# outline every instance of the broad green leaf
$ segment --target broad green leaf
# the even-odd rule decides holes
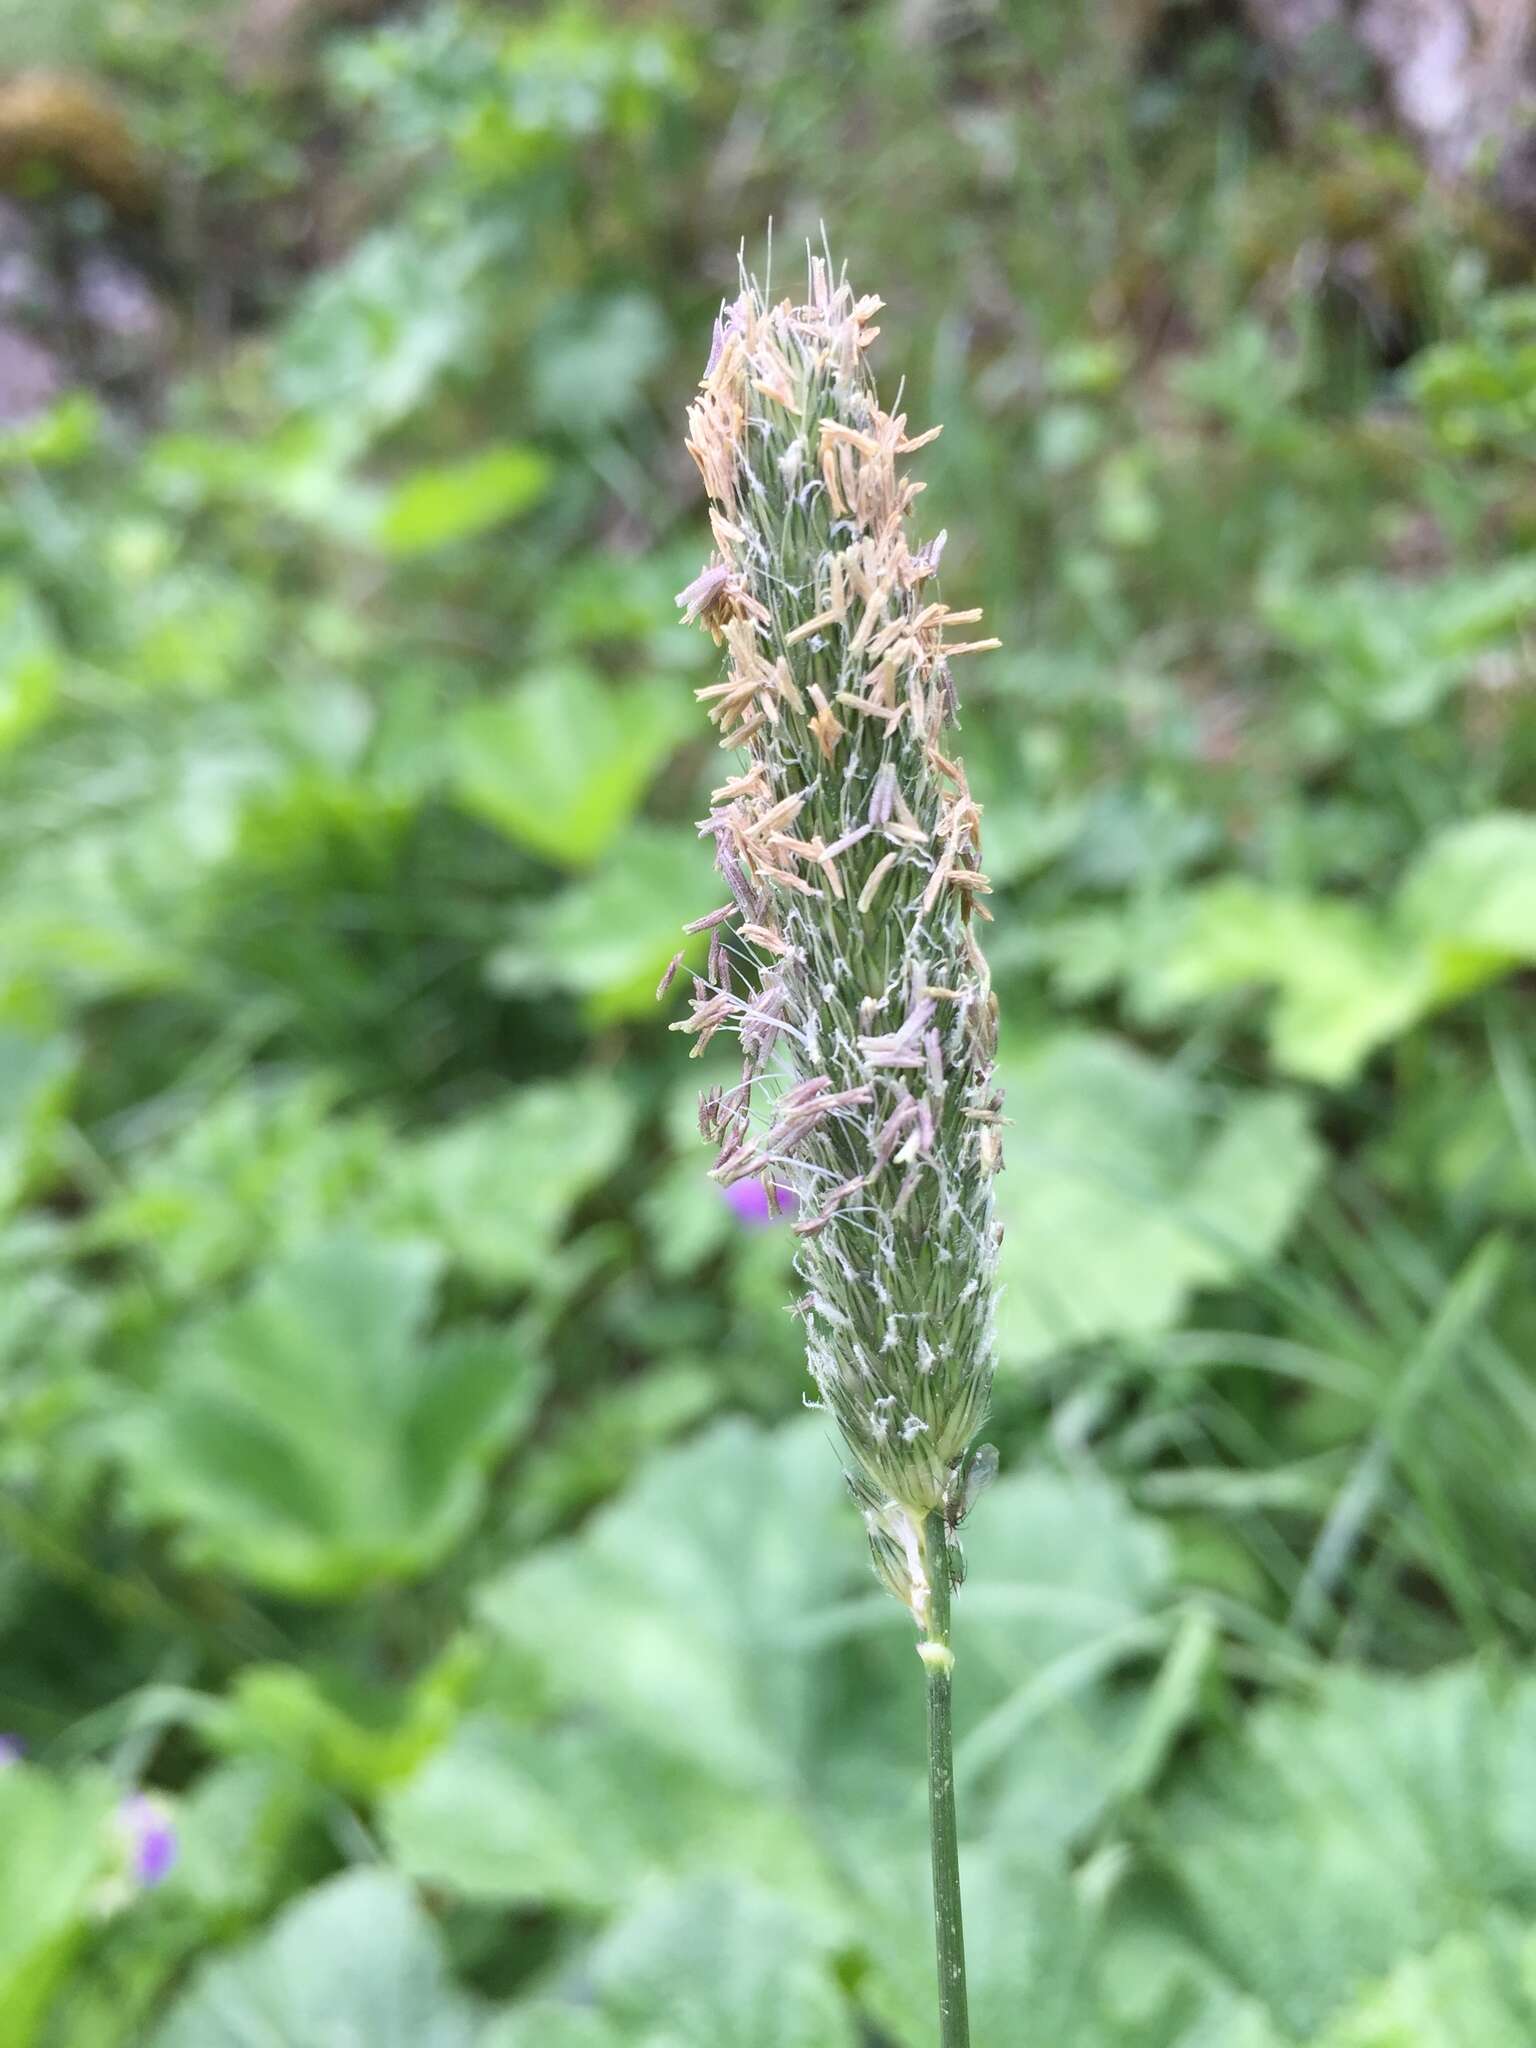
[[[265,652],[265,632],[270,622],[260,593],[241,579],[200,570],[179,571],[163,563],[147,578],[131,612],[131,647],[126,649],[122,665],[126,677],[144,690],[210,698],[232,690],[249,677],[252,664]]]
[[[496,221],[460,225],[454,233],[424,233],[414,220],[387,224],[356,243],[343,261],[320,272],[309,285],[282,331],[273,373],[278,396],[324,428],[340,451],[361,452],[375,436],[412,414],[451,368],[462,365],[489,331],[490,299],[482,284],[505,253],[506,228]]]
[[[0,1215],[26,1194],[29,1184],[46,1159],[49,1140],[60,1121],[79,1055],[64,1037],[37,1038],[0,1023]]]
[[[664,316],[652,297],[634,290],[571,304],[534,339],[531,372],[531,397],[538,418],[563,432],[583,439],[609,429],[637,406],[645,385],[666,358],[670,338]]]
[[[1411,1681],[1339,1669],[1328,1676],[1315,1703],[1264,1705],[1248,1715],[1238,1738],[1201,1757],[1156,1821],[1181,1904],[1178,1916],[1232,1979],[1268,2003],[1282,2026],[1303,2040],[1324,2026],[1368,1984],[1503,1905],[1528,1915],[1536,1904],[1536,1684],[1528,1677],[1501,1688],[1470,1664]]]
[[[138,1150],[125,1187],[96,1206],[86,1230],[91,1247],[127,1248],[152,1261],[162,1283],[182,1297],[206,1290],[265,1254],[315,1238],[380,1184],[394,1140],[381,1117],[344,1115],[336,1108],[337,1083],[323,1077],[288,1083],[265,1080],[259,1073],[248,1077],[158,1146]]]
[[[857,2048],[857,2038],[846,2004],[837,1989],[817,1924],[773,1899],[742,1889],[703,1884],[645,1902],[601,1940],[589,1963],[600,2007],[614,2021],[620,2040],[637,2048]]]
[[[333,408],[316,418],[290,414],[271,433],[256,439],[206,433],[172,433],[151,444],[144,456],[144,479],[159,503],[181,516],[206,504],[231,504],[282,517],[355,548],[366,548],[375,541],[378,513],[378,490],[348,474],[348,464],[366,445],[370,429],[366,413],[371,392],[355,394],[364,404]]]
[[[1515,963],[1536,963],[1536,815],[1508,812],[1487,814],[1441,832],[1426,847],[1403,884],[1398,911],[1408,929],[1436,943],[1449,958],[1441,961],[1441,979],[1452,984],[1463,977],[1481,981]],[[1472,956],[1458,967],[1457,954]]]
[[[1469,305],[1470,332],[1462,332],[1420,350],[1404,370],[1408,388],[1445,447],[1460,457],[1472,452],[1506,450],[1522,456],[1530,449],[1536,402],[1536,348],[1533,343],[1533,294],[1526,288],[1478,295]]]
[[[511,996],[545,988],[566,989],[583,998],[589,1021],[598,1026],[629,1016],[656,1017],[658,980],[675,953],[685,947],[696,963],[704,953],[702,938],[685,939],[682,926],[710,904],[710,862],[693,834],[642,826],[631,827],[590,877],[575,881],[519,918],[511,942],[493,954],[487,968],[493,987]]]
[[[1240,878],[1213,884],[1192,898],[1187,919],[1155,981],[1161,997],[1181,1004],[1250,987],[1271,987],[1277,992],[1269,1026],[1274,1061],[1286,1073],[1332,1085],[1349,1080],[1372,1049],[1414,1024],[1434,997],[1434,966],[1422,945],[1408,944],[1364,907],[1353,902],[1281,894]]]
[[[1316,666],[1324,689],[1353,725],[1362,720],[1400,726],[1427,715],[1465,677],[1475,657],[1510,643],[1536,610],[1536,562],[1517,557],[1480,572],[1459,571],[1419,584],[1372,575],[1352,574],[1331,583],[1272,584],[1259,590],[1261,616],[1286,644]]]
[[[110,1820],[118,1795],[110,1780],[96,1772],[70,1779],[58,1778],[28,1764],[0,1765],[0,2048],[32,2048],[48,2006],[90,1924],[93,1892],[109,1871],[112,1848]]]
[[[416,470],[392,491],[381,510],[377,538],[386,552],[397,557],[425,553],[478,535],[528,510],[546,493],[552,472],[548,458],[533,448],[511,445],[489,449],[457,463]]]
[[[554,1528],[568,1526],[575,1513],[618,1492],[650,1453],[660,1449],[720,1408],[722,1385],[712,1362],[679,1358],[674,1364],[654,1364],[631,1379],[604,1387],[594,1398],[556,1418],[521,1458],[515,1497],[509,1504],[509,1531],[522,1545],[538,1539]]]
[[[1113,1038],[1068,1034],[1049,1041],[1030,1057],[1003,1063],[1011,1130],[997,1196],[1004,1227],[1000,1344],[1004,1358],[1025,1361],[1102,1336],[1151,1332],[1173,1324],[1195,1286],[1228,1282],[1276,1251],[1319,1169],[1322,1155],[1299,1104],[1284,1095],[1259,1095],[1240,1102],[1211,1134],[1190,1088],[1179,1076]]]
[[[1527,2048],[1536,2035],[1536,1935],[1502,1923],[1482,1935],[1452,1934],[1427,1955],[1407,1958],[1396,1966],[1384,1983],[1369,1990],[1313,2044],[1313,2048]]]
[[[430,1231],[471,1274],[490,1287],[521,1285],[538,1278],[580,1199],[612,1173],[626,1150],[633,1124],[633,1109],[623,1089],[599,1072],[572,1081],[542,1083],[519,1089],[492,1107],[468,1117],[405,1150],[396,1168],[384,1208],[407,1227]]]
[[[1274,990],[1268,1029],[1275,1063],[1288,1073],[1329,1084],[1347,1082],[1376,1047],[1402,1034],[1431,1011],[1536,958],[1536,820],[1517,813],[1494,813],[1448,828],[1427,843],[1392,902],[1379,911],[1346,899],[1291,895],[1237,877],[1213,884],[1191,897],[1165,956],[1145,978],[1153,1004],[1182,1004],[1251,987]]]
[[[265,1933],[229,1955],[216,1955],[203,1965],[149,2044],[149,2048],[354,2048],[474,2048],[482,2026],[477,2009],[449,1980],[436,1930],[404,1882],[384,1871],[358,1870],[331,1880],[300,1898]]]
[[[1237,1099],[1199,1156],[1184,1199],[1184,1221],[1191,1227],[1190,1266],[1197,1280],[1221,1285],[1277,1253],[1326,1162],[1326,1150],[1313,1132],[1306,1105],[1294,1094],[1269,1091]]]
[[[1087,2042],[1097,2000],[1091,1974],[1093,1931],[1090,1915],[1078,1904],[1068,1880],[1024,1852],[989,1845],[965,1852],[962,1863],[971,2023],[976,2041],[1004,2043],[1017,2033],[1022,2015],[1041,2042],[1081,2045]],[[931,2048],[939,2033],[928,1875],[919,1857],[910,1863],[873,1869],[871,1970],[861,1989],[861,2003],[898,2048]]]
[[[718,1183],[708,1177],[709,1156],[697,1145],[691,1154],[674,1159],[654,1177],[640,1204],[640,1214],[652,1241],[653,1253],[660,1271],[669,1277],[692,1271],[739,1234],[742,1227]]]
[[[730,1422],[656,1461],[577,1537],[525,1560],[481,1596],[488,1619],[534,1668],[569,1723],[533,1730],[475,1723],[388,1802],[388,1827],[404,1865],[425,1880],[481,1896],[602,1906],[654,1874],[742,1874],[838,1923],[849,1904],[827,1880],[827,1853],[875,1858],[915,1852],[922,1842],[921,1675],[908,1618],[869,1581],[861,1529],[838,1484],[837,1461],[820,1425],[801,1423],[769,1435]],[[1104,1484],[1035,1472],[1002,1479],[967,1526],[971,1565],[964,1593],[956,1766],[969,1824],[1050,1848],[1070,1840],[1113,1800],[1142,1699],[1124,1671],[1162,1642],[1169,1567],[1161,1537]]]
[[[394,1861],[419,1882],[472,1899],[610,1913],[638,1894],[659,1873],[730,1872],[791,1897],[833,1903],[833,1883],[802,1817],[791,1806],[733,1787],[681,1756],[651,1750],[639,1768],[633,1739],[609,1729],[579,1724],[541,1730],[515,1728],[493,1715],[472,1717],[385,1806],[385,1825]]]
[[[335,1236],[275,1264],[239,1305],[195,1324],[170,1352],[162,1385],[126,1419],[120,1434],[129,1472],[131,1505],[138,1519],[171,1521],[183,1554],[298,1598],[340,1598],[370,1585],[413,1577],[437,1562],[467,1530],[482,1504],[485,1469],[527,1420],[536,1384],[531,1368],[503,1334],[468,1326],[433,1342],[426,1334],[441,1259],[428,1247]]]
[[[0,757],[17,745],[47,718],[56,698],[63,669],[63,656],[39,606],[25,586],[12,577],[0,578]]]
[[[44,410],[0,431],[0,464],[27,463],[39,468],[65,467],[92,452],[99,442],[103,421],[102,407],[93,392],[74,390],[65,393]]]
[[[1046,1858],[1081,1837],[1120,1796],[1125,1768],[1146,1709],[1141,1683],[1169,1635],[1170,1557],[1160,1528],[1129,1512],[1122,1494],[1099,1478],[1030,1470],[1004,1474],[986,1493],[965,1525],[966,1580],[956,1608],[955,1768],[964,1836],[1028,1844],[1032,1856]],[[847,1641],[821,1659],[826,1729],[801,1766],[839,1842],[863,1841],[865,1863],[920,1850],[925,1836],[920,1729],[913,1720],[916,1662],[910,1624],[886,1595],[843,1609]]]
[[[546,1669],[550,1683],[573,1705],[601,1704],[616,1723],[658,1748],[745,1785],[783,1788],[818,1723],[812,1671],[803,1653],[812,1616],[844,1589],[860,1563],[857,1521],[840,1495],[837,1462],[821,1431],[811,1426],[770,1435],[730,1421],[645,1467],[632,1487],[569,1542],[545,1547],[484,1588],[480,1609],[497,1630]]]
[[[456,727],[457,789],[464,804],[531,851],[560,866],[582,870],[596,861],[629,823],[654,773],[690,727],[691,699],[681,684],[606,685],[584,667],[565,667],[542,673],[499,700],[472,706],[462,714]]]
[[[1254,2001],[1244,1999],[1177,1940],[1164,1939],[1155,1953],[1137,1953],[1130,1969],[1118,1968],[1108,1939],[1112,1918],[1061,1870],[1022,1840],[988,1842],[962,1853],[971,2031],[976,2043],[1011,2043],[1026,2017],[1029,2035],[1056,2048],[1287,2048]],[[861,2003],[897,2048],[932,2048],[938,2032],[928,1875],[919,1857],[908,1864],[868,1869],[870,1970],[860,1983]]]
[[[542,1999],[516,2008],[494,2021],[476,2043],[476,2048],[630,2048],[625,2038],[598,2011],[586,2007],[564,2006]]]
[[[177,1811],[178,1857],[168,1882],[172,1896],[189,1900],[201,1916],[250,1916],[266,1910],[288,1889],[304,1832],[323,1822],[322,1796],[312,1783],[285,1761],[279,1762],[268,1756],[238,1757],[203,1771]]]
[[[309,1780],[366,1800],[411,1774],[448,1736],[460,1714],[464,1692],[481,1658],[466,1637],[410,1686],[368,1684],[348,1672],[273,1664],[250,1665],[240,1671],[209,1730],[209,1739],[224,1747],[287,1760]]]

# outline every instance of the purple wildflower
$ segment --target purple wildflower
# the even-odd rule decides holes
[[[767,1192],[760,1179],[744,1179],[733,1183],[721,1190],[724,1199],[740,1221],[752,1228],[768,1226],[778,1220],[770,1210]],[[792,1192],[784,1187],[776,1187],[776,1193],[781,1212],[786,1215],[793,1213],[795,1202]]]
[[[10,1735],[0,1734],[0,1769],[23,1761],[25,1752],[24,1746],[19,1739]]]
[[[126,1798],[118,1809],[118,1825],[126,1845],[131,1875],[141,1888],[152,1888],[164,1881],[176,1863],[179,1851],[179,1840],[166,1806],[152,1795],[140,1793]]]

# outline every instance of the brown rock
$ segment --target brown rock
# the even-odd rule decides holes
[[[50,168],[71,183],[94,192],[122,214],[141,215],[153,210],[158,185],[147,153],[137,141],[122,110],[98,82],[76,74],[31,69],[0,83],[0,187],[17,190],[39,165]]]

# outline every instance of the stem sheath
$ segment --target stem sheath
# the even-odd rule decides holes
[[[926,1635],[919,1649],[926,1672],[929,1800],[933,1892],[940,2020],[940,2048],[970,2048],[970,2038],[953,1767],[952,1709],[951,1584],[947,1533],[942,1510],[935,1510],[926,1518],[925,1545],[929,1582]]]

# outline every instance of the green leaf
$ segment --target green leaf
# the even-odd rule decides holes
[[[613,1172],[624,1153],[633,1127],[633,1109],[625,1092],[604,1074],[592,1073],[570,1082],[554,1082],[521,1088],[496,1105],[419,1142],[398,1164],[385,1206],[392,1220],[430,1231],[471,1274],[488,1286],[520,1285],[538,1279],[580,1199]]]
[[[837,1991],[816,1925],[777,1901],[743,1889],[701,1884],[643,1904],[599,1943],[590,1965],[601,2009],[613,2018],[621,2040],[638,2048],[857,2048],[857,2038],[844,2001]]]
[[[64,394],[44,410],[0,432],[0,464],[26,463],[39,468],[65,467],[92,452],[100,440],[103,421],[102,408],[94,393],[75,389]]]
[[[1426,716],[1465,678],[1475,659],[1512,643],[1536,608],[1536,561],[1516,557],[1485,570],[1457,571],[1420,583],[1368,574],[1352,574],[1328,583],[1270,584],[1259,589],[1260,615],[1272,631],[1314,667],[1325,692],[1349,723],[1404,725]]]
[[[1380,1985],[1369,1990],[1314,2043],[1314,2048],[1526,2048],[1536,2035],[1536,1934],[1500,1922],[1481,1935],[1451,1935],[1426,1956],[1406,1958]]]
[[[273,1083],[256,1074],[241,1081],[162,1143],[136,1151],[126,1185],[96,1206],[86,1228],[91,1248],[132,1249],[152,1263],[160,1282],[180,1297],[200,1293],[249,1265],[258,1255],[298,1245],[321,1234],[381,1183],[393,1141],[388,1125],[379,1117],[343,1115],[336,1107],[338,1085],[324,1077]]]
[[[1350,900],[1284,894],[1239,877],[1216,883],[1190,897],[1167,954],[1145,979],[1154,1005],[1187,1003],[1249,987],[1270,987],[1276,992],[1268,1026],[1274,1060],[1288,1073],[1329,1084],[1347,1082],[1376,1047],[1402,1034],[1438,1005],[1455,1000],[1536,957],[1536,820],[1519,813],[1494,813],[1448,828],[1427,843],[1384,915]]]
[[[475,1723],[388,1802],[387,1825],[404,1864],[426,1881],[512,1902],[546,1897],[597,1909],[656,1874],[742,1874],[837,1923],[850,1903],[828,1879],[820,1831],[865,1860],[914,1850],[923,1840],[917,1667],[908,1618],[869,1581],[862,1537],[822,1427],[809,1421],[767,1435],[732,1421],[655,1461],[575,1538],[525,1559],[481,1594],[482,1610],[568,1719],[554,1728]],[[956,1765],[968,1822],[1049,1846],[1072,1840],[1117,1795],[1119,1759],[1136,1724],[1141,1698],[1121,1670],[1162,1643],[1169,1568],[1166,1545],[1106,1484],[1037,1472],[1003,1478],[966,1526],[971,1563],[964,1594]]]
[[[1458,979],[1454,956],[1459,953],[1493,956],[1470,967],[1478,980],[1513,964],[1536,962],[1536,815],[1506,812],[1487,814],[1441,832],[1426,846],[1404,883],[1399,898],[1399,913],[1408,928],[1434,941],[1453,958],[1442,963],[1442,979]]]
[[[424,553],[476,536],[528,510],[547,492],[552,472],[548,458],[530,447],[511,445],[492,448],[458,463],[418,469],[392,491],[381,509],[377,532],[380,545],[391,555],[402,556]]]
[[[608,429],[636,409],[646,383],[666,359],[671,340],[663,313],[651,297],[633,290],[570,304],[534,338],[530,395],[538,418],[561,431],[584,439]]]
[[[1167,1641],[1171,1562],[1162,1530],[1130,1512],[1122,1495],[1104,1480],[1036,1469],[1005,1474],[988,1490],[965,1525],[966,1577],[958,1609],[954,1763],[964,1834],[1027,1843],[1035,1856],[1046,1856],[1082,1837],[1121,1793],[1124,1761],[1143,1715],[1144,1693],[1131,1678]],[[836,1812],[839,1838],[868,1841],[867,1862],[922,1843],[921,1751],[912,1722],[912,1640],[901,1612],[872,1595],[864,1626],[839,1657],[825,1663],[822,1683],[832,1690],[827,1729],[805,1763],[820,1806]]]
[[[528,1418],[536,1383],[531,1368],[502,1334],[469,1327],[431,1343],[425,1337],[440,1260],[428,1247],[340,1237],[324,1239],[274,1265],[238,1307],[207,1317],[173,1348],[162,1387],[125,1421],[120,1435],[129,1468],[131,1506],[139,1519],[170,1519],[184,1554],[298,1598],[340,1598],[376,1583],[413,1577],[435,1564],[469,1528],[482,1503],[485,1469]]]
[[[1020,2016],[1027,2016],[1028,2038],[1066,2048],[1285,2048],[1258,2006],[1242,1998],[1177,1940],[1164,1939],[1156,1953],[1135,1955],[1133,1969],[1116,1973],[1103,1913],[1067,1875],[1019,1842],[995,1842],[967,1851],[962,1863],[972,2038],[979,2044],[1009,2044],[1019,2036]],[[870,1969],[860,1983],[861,2003],[897,2048],[932,2048],[938,2029],[927,1874],[917,1858],[911,1864],[870,1871]]]
[[[31,2048],[49,2004],[90,1924],[93,1893],[108,1871],[111,1847],[110,1820],[119,1794],[105,1774],[94,1772],[70,1779],[57,1778],[26,1764],[0,1766],[0,2048]]]
[[[455,730],[458,792],[464,804],[530,850],[560,866],[581,869],[594,864],[628,824],[654,774],[688,729],[693,706],[684,687],[659,683],[608,687],[584,668],[566,667],[543,673],[497,701],[472,706],[462,714]]]
[[[1372,1049],[1410,1027],[1427,1008],[1434,991],[1433,965],[1422,945],[1409,944],[1363,907],[1352,902],[1281,894],[1239,878],[1214,884],[1191,899],[1188,918],[1155,982],[1161,996],[1181,1004],[1250,987],[1273,987],[1278,994],[1269,1025],[1272,1055],[1282,1071],[1332,1085],[1349,1080]]]
[[[587,2008],[558,2005],[543,1999],[517,2008],[497,2019],[477,2042],[475,2048],[626,2048],[625,2040],[601,2014]]]
[[[1158,1819],[1186,1924],[1192,1919],[1206,1949],[1232,1978],[1267,2002],[1284,2028],[1306,2039],[1369,1983],[1503,1904],[1527,1914],[1536,1902],[1536,1682],[1527,1677],[1501,1690],[1470,1664],[1411,1681],[1339,1669],[1328,1675],[1315,1705],[1270,1704],[1248,1715],[1241,1736],[1204,1756]]]
[[[63,670],[63,656],[41,609],[25,585],[13,577],[0,578],[0,756],[16,746],[46,719],[55,701]]]
[[[1277,1250],[1318,1172],[1323,1157],[1300,1105],[1290,1097],[1260,1094],[1239,1102],[1214,1135],[1208,1135],[1191,1088],[1176,1074],[1112,1038],[1064,1033],[1024,1060],[1005,1061],[1003,1077],[1013,1126],[997,1197],[1004,1226],[1000,1344],[1004,1358],[1026,1361],[1102,1336],[1150,1333],[1173,1324],[1196,1286],[1227,1283]]]
[[[614,1730],[577,1723],[551,1729],[519,1729],[490,1714],[470,1718],[408,1784],[385,1802],[385,1827],[395,1862],[417,1881],[467,1898],[510,1905],[553,1905],[581,1911],[615,1911],[659,1873],[731,1872],[798,1899],[832,1900],[831,1880],[801,1817],[793,1809],[723,1783],[688,1759],[651,1750],[638,1770],[634,1740]]]
[[[289,1889],[303,1834],[322,1818],[317,1788],[290,1765],[267,1756],[239,1757],[213,1766],[201,1774],[177,1810],[178,1858],[167,1883],[174,1895],[190,1901],[199,1915],[211,1920],[226,1915],[243,1919],[269,1909]]]
[[[36,1038],[0,1023],[0,1215],[19,1202],[46,1161],[50,1140],[61,1122],[78,1057],[75,1047],[63,1037]]]
[[[487,966],[492,986],[512,996],[531,988],[565,988],[585,999],[589,1020],[598,1027],[628,1016],[655,1017],[657,982],[673,955],[685,946],[696,959],[703,950],[703,939],[686,940],[681,928],[710,902],[710,859],[690,833],[644,825],[630,828],[590,878],[571,883],[552,898],[529,909],[519,920],[511,943],[493,954]]]
[[[1327,1155],[1313,1131],[1306,1104],[1295,1094],[1270,1091],[1238,1098],[1195,1163],[1185,1196],[1184,1219],[1190,1227],[1189,1269],[1196,1281],[1221,1285],[1276,1254],[1302,1206],[1323,1169]]]
[[[482,284],[505,254],[506,228],[497,221],[461,225],[453,234],[423,233],[417,221],[390,222],[357,242],[342,261],[320,271],[310,282],[281,333],[273,374],[278,397],[320,424],[342,450],[361,451],[372,438],[409,416],[455,366],[461,368],[489,332],[490,300]]]
[[[206,1961],[151,2042],[149,2048],[340,2048],[343,2043],[369,2048],[475,2048],[481,2024],[476,2010],[448,1978],[436,1930],[407,1887],[396,1876],[380,1871],[355,1871],[327,1882],[289,1907],[261,1937],[231,1954]]]
[[[765,1435],[741,1422],[728,1422],[648,1465],[625,1495],[594,1518],[578,1538],[540,1550],[482,1589],[480,1611],[501,1634],[544,1667],[558,1695],[574,1705],[601,1702],[613,1720],[665,1752],[708,1766],[729,1782],[782,1787],[788,1760],[801,1755],[817,1724],[811,1670],[800,1653],[808,1615],[835,1596],[859,1562],[857,1526],[839,1492],[836,1460],[816,1427]]]
[[[367,1684],[345,1670],[308,1670],[281,1664],[250,1665],[240,1671],[208,1734],[220,1746],[288,1760],[311,1782],[336,1788],[355,1798],[370,1799],[413,1772],[449,1735],[462,1709],[463,1693],[481,1658],[467,1637],[457,1644],[411,1686]]]

